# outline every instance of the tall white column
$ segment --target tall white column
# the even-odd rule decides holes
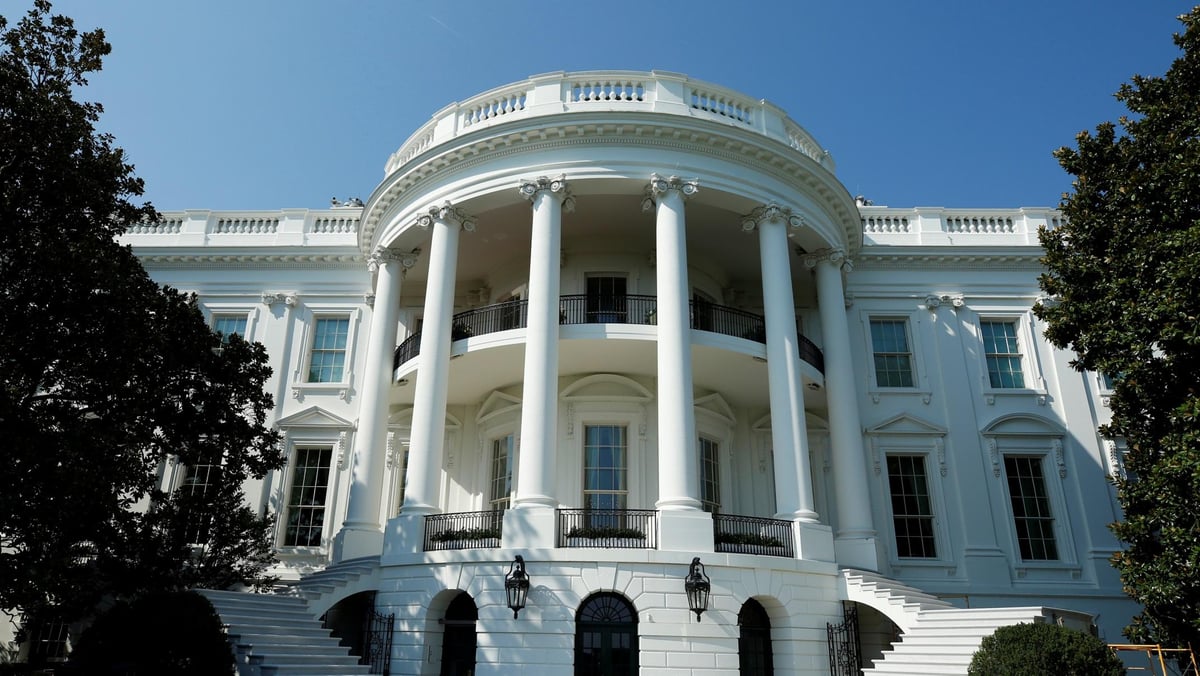
[[[440,206],[432,207],[418,218],[417,226],[432,230],[429,267],[426,290],[411,433],[407,482],[402,512],[409,516],[430,514],[438,511],[437,503],[443,454],[451,339],[451,328],[459,236],[460,229],[474,230],[473,220],[447,202]]]
[[[651,178],[643,208],[655,210],[656,219],[657,333],[657,382],[659,493],[656,508],[660,510],[699,510],[699,464],[696,456],[697,448],[691,354],[691,333],[686,228],[684,200],[698,192],[698,181],[671,177],[667,178],[654,174]]]
[[[819,309],[823,329],[826,388],[839,526],[834,540],[839,563],[872,570],[878,569],[878,554],[875,547],[875,531],[870,505],[870,494],[860,420],[842,279],[842,268],[846,263],[844,252],[837,250],[824,250],[805,256],[805,265],[815,267]]]
[[[393,374],[392,364],[397,335],[397,324],[403,271],[416,263],[412,254],[398,255],[388,249],[378,249],[368,260],[368,268],[376,275],[374,309],[368,337],[364,379],[346,516],[342,529],[334,540],[334,561],[381,553],[383,538],[380,521],[383,487],[388,408],[388,396]]]
[[[743,230],[758,229],[766,329],[769,396],[770,400],[777,518],[815,524],[819,520],[814,504],[793,293],[787,227],[803,227],[803,219],[788,208],[768,203],[743,218]]]
[[[559,310],[562,212],[573,210],[574,202],[565,177],[545,178],[521,182],[520,195],[532,201],[531,242],[521,426],[517,468],[517,488],[513,508],[556,508],[558,503],[555,495],[557,440]]]

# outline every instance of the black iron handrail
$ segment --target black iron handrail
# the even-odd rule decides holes
[[[657,511],[640,509],[601,509],[566,508],[557,510],[557,547],[657,549]]]
[[[503,510],[436,514],[426,516],[424,522],[424,551],[431,551],[476,548],[496,548],[500,546],[502,532]]]
[[[786,557],[790,558],[794,556],[794,542],[792,522],[778,519],[722,514],[713,514],[714,542],[716,552],[739,553]]]
[[[559,296],[559,324],[566,325],[608,323],[641,325],[657,325],[657,297],[644,295],[619,295],[600,297],[578,294]],[[703,301],[691,301],[690,306],[690,328],[750,340],[762,344],[766,343],[765,319],[760,315]],[[517,299],[460,312],[452,316],[451,339],[458,340],[506,330],[526,328],[528,317],[527,300]],[[810,339],[797,333],[799,357],[824,374],[823,353]],[[393,369],[418,356],[420,349],[420,332],[405,339],[394,351]]]

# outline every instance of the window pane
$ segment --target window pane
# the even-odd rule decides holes
[[[716,513],[720,512],[720,480],[718,446],[717,442],[700,436],[698,444],[701,474],[701,499],[702,507],[706,512]]]
[[[490,503],[493,510],[503,510],[508,508],[510,503],[514,437],[511,433],[503,437],[493,440],[492,468],[491,477],[491,499]]]
[[[871,319],[870,324],[875,372],[878,387],[913,387],[912,357],[908,343],[906,324],[905,320],[880,319]]]
[[[316,322],[310,360],[308,382],[342,382],[344,373],[344,364],[348,333],[349,318],[319,318]]]
[[[627,490],[627,466],[626,427],[617,425],[586,425],[585,429],[584,468],[584,506],[590,509],[624,509]]]
[[[212,329],[226,339],[231,335],[236,334],[243,337],[246,335],[247,321],[247,316],[244,314],[213,314]]]
[[[1054,560],[1058,559],[1053,529],[1053,518],[1042,469],[1041,457],[1005,456],[1004,462],[1020,554],[1023,560]]]
[[[296,448],[295,455],[296,460],[289,496],[285,526],[284,546],[320,546],[324,522],[329,467],[332,451],[330,447],[318,448]]]
[[[1025,388],[1025,383],[1022,368],[1022,362],[1017,335],[1017,327],[1015,321],[981,321],[981,331],[990,384],[994,388]]]
[[[887,466],[897,550],[897,556],[904,558],[936,558],[936,539],[934,533],[932,506],[923,456],[887,455]]]

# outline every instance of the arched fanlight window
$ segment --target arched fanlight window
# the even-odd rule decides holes
[[[576,616],[575,676],[635,676],[638,672],[637,611],[629,601],[619,594],[608,592],[600,592],[590,596],[581,604]]]
[[[762,605],[754,599],[749,599],[743,605],[738,615],[739,635],[738,647],[739,657],[739,674],[751,676],[768,676],[774,673],[772,652],[770,619]]]

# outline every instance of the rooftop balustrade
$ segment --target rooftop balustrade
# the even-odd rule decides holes
[[[648,112],[708,120],[733,126],[771,138],[800,152],[832,172],[835,168],[831,157],[810,134],[775,105],[711,83],[695,80],[681,74],[659,71],[587,71],[548,73],[497,88],[444,108],[406,140],[387,162],[384,174],[390,175],[429,149],[465,134],[505,122],[569,113],[597,111]]]
[[[589,297],[585,295],[565,295],[560,297],[560,325],[601,324],[607,323],[620,324],[653,325],[657,324],[656,297],[640,295]],[[512,300],[459,312],[452,317],[451,338],[457,340],[508,330],[527,328],[527,300]],[[705,302],[691,301],[691,328],[749,340],[762,344],[766,342],[765,321],[762,316],[737,309]],[[393,369],[419,356],[421,335],[418,331],[405,339],[394,351]],[[798,335],[799,357],[824,374],[823,355],[818,347],[804,335]]]

